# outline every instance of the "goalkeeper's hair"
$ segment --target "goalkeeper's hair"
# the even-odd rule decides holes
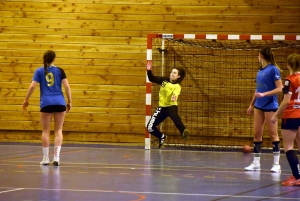
[[[178,83],[182,83],[180,82],[185,78],[186,74],[186,72],[184,68],[177,67],[173,68],[178,70],[178,75],[180,75],[180,76],[177,80],[176,82]]]

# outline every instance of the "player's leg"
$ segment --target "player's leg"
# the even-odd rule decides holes
[[[299,127],[297,132],[296,139],[297,148],[298,150],[298,155],[300,151],[300,127]],[[300,172],[300,165],[298,164],[299,174]]]
[[[300,149],[300,126],[297,131],[296,138],[296,142],[298,150],[297,152],[299,155]],[[297,166],[298,167],[299,175],[300,173],[300,167],[299,162]]]
[[[296,130],[292,130],[282,129],[282,135],[284,148],[288,162],[292,171],[293,176],[288,178],[286,181],[282,182],[282,185],[287,186],[289,186],[300,185],[300,176],[298,168],[299,161],[298,160],[296,152],[293,150],[294,146],[294,141],[297,135],[298,135],[298,131]]]
[[[62,132],[64,120],[66,114],[65,110],[64,112],[56,112],[54,113],[55,129],[54,147],[54,151],[53,164],[58,166],[59,165],[60,157],[60,152],[63,139],[63,135]]]
[[[46,109],[44,113],[43,111],[43,107],[40,114],[42,129],[42,142],[43,156],[43,160],[39,163],[43,165],[48,165],[49,163],[49,155],[50,137],[50,128],[52,116],[52,113],[48,113]]]
[[[272,167],[270,171],[273,172],[280,172],[281,170],[281,168],[279,164],[280,154],[280,140],[278,134],[278,125],[276,122],[275,124],[271,122],[271,119],[274,114],[275,111],[271,111],[273,112],[265,112],[265,121],[268,129],[268,133],[272,142],[273,152],[273,158],[274,158]]]
[[[184,139],[188,138],[189,134],[189,132],[184,125],[178,113],[178,107],[176,106],[172,106],[168,108],[168,115],[171,119],[183,137]]]
[[[166,108],[164,108],[158,107],[154,113],[151,117],[147,125],[147,129],[150,134],[153,135],[159,139],[159,148],[163,145],[164,141],[166,138],[166,137],[163,133],[162,135],[161,131],[156,127],[167,118],[167,112]]]
[[[254,152],[254,159],[253,161],[249,166],[245,167],[245,170],[250,171],[260,170],[260,159],[262,144],[262,138],[264,125],[265,119],[264,113],[262,110],[258,109],[255,108],[254,111]]]

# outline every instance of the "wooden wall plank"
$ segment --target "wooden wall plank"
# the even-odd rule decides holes
[[[265,23],[273,23],[277,24],[284,23],[299,23],[300,19],[298,15],[294,16],[270,16],[242,15],[217,15],[213,16],[209,15],[177,15],[176,17],[176,21],[187,21],[208,22],[243,22],[248,21],[252,22],[261,21]]]
[[[83,3],[88,4],[108,4],[112,5],[116,4],[121,5],[136,5],[134,4],[141,5],[139,4],[148,5],[179,5],[184,6],[182,5],[195,6],[217,6],[215,5],[224,6],[228,6],[232,5],[237,6],[268,6],[272,5],[285,6],[292,6],[299,5],[299,1],[297,0],[284,0],[286,1],[278,0],[266,0],[262,1],[254,0],[243,0],[245,1],[237,0],[223,0],[221,1],[217,0],[203,1],[195,0],[177,1],[175,2],[171,0],[156,0],[152,1],[146,0],[96,0],[92,1],[87,1]],[[30,2],[36,2],[57,3],[82,3],[82,0],[33,0]],[[9,1],[24,2],[28,2],[28,0],[11,0]]]
[[[61,59],[62,58],[66,58],[70,59],[70,53],[72,56],[72,60],[77,58],[86,59],[102,59],[102,62],[97,65],[102,65],[102,63],[106,65],[112,64],[109,62],[113,62],[116,60],[123,60],[123,65],[119,67],[126,66],[126,61],[131,64],[133,61],[138,62],[136,60],[141,61],[139,62],[144,62],[145,54],[143,53],[130,53],[126,52],[122,53],[112,52],[102,52],[100,53],[96,51],[74,51],[68,52],[61,50],[55,50],[57,58]],[[11,50],[7,49],[7,45],[2,50],[1,45],[0,47],[0,55],[7,57],[29,57],[26,59],[32,59],[30,58],[35,57],[42,58],[43,53],[41,50],[37,49],[29,51],[24,51],[21,49],[15,49]],[[0,66],[2,67],[5,65],[1,64],[6,62],[5,60],[1,60]],[[42,62],[42,59],[38,59],[40,60],[34,60],[37,61]],[[27,68],[28,67],[32,67],[31,65],[27,65]],[[24,65],[27,63],[22,63],[22,65]],[[21,66],[25,68],[26,66]],[[0,42],[0,45],[3,43]],[[80,61],[82,60],[78,60],[76,61]],[[60,60],[59,63],[61,62]],[[81,64],[76,64],[79,65]]]
[[[121,5],[117,4],[113,5],[109,4],[100,4],[68,3],[59,3],[51,4],[53,3],[30,2],[23,3],[13,2],[3,2],[1,6],[1,10],[16,11],[21,9],[24,11],[36,11],[65,12],[81,12],[104,13],[111,13],[109,14],[122,13],[131,14],[133,13],[142,15],[146,13],[149,15],[156,14],[170,14],[174,13],[179,14],[196,14],[200,13],[207,14],[218,13],[226,15],[227,14],[254,13],[260,13],[263,15],[276,15],[280,14],[285,15],[299,14],[299,8],[296,6],[287,6],[283,8],[274,4],[268,5],[268,9],[264,6],[251,6],[247,5],[239,6],[205,6],[183,5],[165,5],[159,4],[150,6],[148,5],[134,5],[136,4],[128,5]]]
[[[111,115],[129,115],[127,114],[134,115],[139,115],[143,116],[145,112],[143,109],[135,108],[122,108],[102,107],[104,108],[98,107],[79,107],[75,105],[75,108],[73,105],[71,112],[69,113],[93,113]],[[3,104],[4,105],[0,105],[0,111],[3,111],[8,112],[6,111],[13,112],[17,111],[19,112],[23,112],[22,109],[22,103],[18,103],[17,105],[8,105],[10,106]],[[40,109],[39,105],[34,105],[29,105],[28,109],[28,113],[36,112],[40,110]],[[31,101],[30,101],[30,104],[33,102]]]
[[[111,85],[115,85],[113,84],[120,85],[144,85],[146,80],[145,81],[145,77],[122,76],[108,75],[82,75],[79,77],[75,75],[69,74],[68,76],[68,80],[70,83],[85,84],[92,84],[107,85],[105,84]],[[33,75],[28,73],[2,73],[3,75],[3,81],[22,82],[26,82],[30,83],[32,79]]]
[[[131,45],[129,44],[135,45],[139,45],[142,43],[146,43],[146,39],[144,38],[128,37],[127,38],[123,37],[106,37],[96,36],[92,37],[88,36],[82,36],[54,35],[28,34],[13,34],[15,35],[7,34],[1,34],[1,36],[0,41],[4,41],[2,42],[9,41],[28,42],[45,43],[51,41],[54,43],[66,43],[70,44],[74,43],[79,44],[95,44],[99,43],[105,45],[105,44],[116,45]]]
[[[133,100],[135,99],[129,100],[115,100],[105,99],[105,97],[102,99],[73,99],[72,104],[74,108],[77,107],[81,108],[88,107],[93,107],[114,108],[134,108],[144,110],[145,106],[145,100]],[[20,108],[23,103],[24,99],[24,97],[13,97],[15,98],[7,97],[3,97],[1,98],[0,99],[0,105],[7,105],[7,107],[10,107],[10,105],[20,105]],[[36,96],[31,97],[29,102],[30,104],[29,111],[33,109],[30,108],[32,106],[39,106],[40,100],[38,96],[38,92],[36,90]],[[143,116],[140,118],[144,118],[144,114]]]
[[[84,66],[66,65],[60,66],[66,72],[67,78],[69,74],[78,75],[83,75],[81,74],[90,75],[100,74],[115,75],[125,75],[140,76],[143,72],[144,74],[145,70],[144,67],[126,67],[126,65],[121,66],[116,64],[118,67],[100,66]],[[32,77],[34,73],[39,67],[25,67],[23,63],[16,63],[12,62],[9,64],[5,63],[0,64],[0,70],[1,72],[8,73],[14,73],[18,72],[21,73],[28,73],[32,75]],[[127,63],[131,63],[131,65],[127,64],[128,66],[132,66],[132,61]],[[122,64],[122,61],[119,63]],[[11,65],[14,65],[13,68]],[[6,67],[9,66],[10,65],[10,67]]]
[[[77,122],[98,123],[109,123],[113,122],[117,124],[124,124],[138,123],[143,124],[145,119],[141,119],[139,115],[124,114],[120,115],[111,115],[95,113],[84,113],[81,111],[80,113],[76,113],[72,111],[72,112],[68,113],[65,118],[65,122]],[[40,112],[20,112],[2,111],[0,115],[0,120],[15,121],[40,121]]]
[[[128,92],[132,92],[136,93],[145,92],[146,88],[145,86],[140,85],[134,86],[114,85],[107,85],[104,87],[100,85],[90,84],[91,85],[85,84],[71,84],[71,90],[74,91],[99,91],[99,92],[104,91],[112,91],[119,92],[117,91]],[[0,90],[19,89],[25,89],[27,90],[30,84],[30,82],[23,83],[17,82],[0,82],[2,86],[7,85]],[[36,90],[39,90],[39,86],[37,86]]]
[[[8,47],[8,43],[6,42],[0,42],[0,49],[7,49]],[[0,59],[4,57],[2,56],[0,56]],[[1,33],[1,32],[0,31],[0,33]]]
[[[123,21],[125,22],[117,21],[109,21],[89,20],[78,20],[46,19],[39,19],[15,18],[14,21],[14,26],[21,27],[27,27],[60,28],[71,28],[78,29],[82,28],[87,29],[91,29],[97,27],[100,29],[112,30],[116,28],[120,30],[126,29],[137,30],[146,30],[150,32],[162,30],[163,31],[180,31],[185,33],[198,32],[200,28],[202,30],[200,31],[209,33],[214,32],[222,32],[237,31],[245,33],[245,30],[258,30],[261,32],[274,32],[281,33],[286,32],[287,29],[292,28],[298,30],[298,23],[284,23],[279,26],[273,23],[262,22],[259,24],[250,22],[246,24],[240,21],[239,24],[232,24],[232,22],[216,22],[212,24],[211,22],[192,22],[188,21],[172,22],[164,23],[166,22],[160,22],[140,21],[137,27],[137,23],[133,21]],[[294,11],[286,11],[293,13],[300,12],[300,9]],[[250,12],[248,11],[236,11],[239,12]]]
[[[0,26],[3,27],[10,27],[14,25],[14,20],[11,18],[1,18],[0,22]]]
[[[68,13],[68,16],[64,13],[57,13],[53,17],[52,12],[48,12],[16,11],[4,11],[0,16],[5,17],[21,18],[40,19],[59,19],[82,20],[99,20],[99,19],[107,21],[162,21],[166,22],[183,21],[197,21],[228,22],[258,21],[266,22],[271,23],[285,23],[283,22],[292,23],[299,23],[299,14],[295,12],[295,15],[287,16],[268,16],[270,15],[263,16],[259,15],[254,15],[250,13],[243,15],[213,15],[205,13],[197,13],[197,15],[190,14],[162,15],[151,15],[151,18],[147,15],[143,15],[137,14],[135,15],[119,13],[121,14],[104,14],[86,13],[85,15],[81,15],[81,13]]]
[[[141,37],[146,38],[146,37],[149,32],[150,31],[142,30],[124,30],[120,31],[104,30],[100,30],[96,27],[89,29],[84,29],[62,28],[47,28],[47,29],[39,27],[32,27],[29,29],[26,27],[0,27],[0,33],[9,33],[14,34],[12,33],[25,34],[37,34],[35,33],[44,34],[51,34],[62,35],[89,36],[101,36],[106,37],[104,36],[110,37],[114,36],[115,37]],[[57,49],[58,51],[61,49]]]
[[[114,99],[119,100],[117,99],[127,100],[131,99],[144,98],[145,94],[145,91],[141,92],[127,91],[98,91],[76,90],[72,90],[72,93],[74,97],[81,99],[98,99],[102,98],[109,99]],[[9,89],[1,88],[0,91],[0,95],[4,97],[16,97],[18,96],[25,97],[27,92],[27,89]]]
[[[83,132],[79,133],[77,132],[63,131],[64,143],[82,143],[87,142],[91,143],[93,142],[97,143],[101,142],[112,143],[127,143],[125,144],[132,143],[143,143],[144,141],[144,136],[141,134],[119,133],[107,133],[101,132],[103,133],[95,132]],[[0,130],[0,141],[3,142],[33,142],[40,143],[41,141],[41,132],[39,131],[21,131],[23,130],[6,131]],[[50,136],[50,139],[53,140],[54,136],[53,131]]]
[[[141,21],[139,20],[146,21],[174,21],[176,20],[176,16],[172,15],[152,15],[150,19],[149,16],[145,15],[135,14],[122,14],[124,13],[116,14],[107,14],[89,13],[85,13],[87,14],[83,15],[80,13],[76,13],[72,12],[67,15],[64,13],[57,12],[55,16],[52,15],[52,12],[46,12],[48,11],[43,12],[21,11],[4,11],[0,16],[7,17],[21,18],[42,19],[62,19],[83,20],[100,20],[98,19],[109,21]]]
[[[74,44],[69,44],[57,43],[59,44],[51,43],[52,44],[46,43],[39,43],[41,44],[33,43],[13,42],[9,42],[5,44],[7,44],[7,48],[10,49],[24,49],[28,50],[35,49],[33,50],[40,49],[44,50],[53,49],[59,49],[62,51],[71,51],[69,52],[75,51],[79,52],[84,51],[98,52],[99,53],[105,52],[118,53],[125,53],[130,51],[132,54],[139,53],[145,53],[146,51],[143,46],[133,46],[131,47],[127,45],[112,45],[114,46],[106,45],[102,45],[100,46],[95,44],[95,45]]]
[[[144,129],[144,124],[138,123],[125,124],[109,123],[89,123],[83,122],[85,123],[79,122],[76,123],[72,122],[65,122],[64,125],[64,130],[70,131],[85,132],[94,132],[101,129],[102,132],[109,133],[139,133],[139,134],[143,133]],[[14,121],[0,120],[0,127],[4,130],[41,130],[41,126],[39,121],[17,121],[19,122]],[[54,128],[54,124],[52,122],[51,124],[51,128]]]

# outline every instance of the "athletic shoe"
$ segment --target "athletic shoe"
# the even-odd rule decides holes
[[[300,179],[296,180],[295,177],[292,176],[291,178],[283,182],[282,183],[283,186],[300,186]]]
[[[273,164],[271,169],[269,170],[272,172],[277,172],[275,173],[281,172],[281,166],[278,164]]]
[[[55,157],[54,155],[53,162],[52,161],[53,165],[58,166],[59,166],[59,157]]]
[[[246,171],[260,171],[261,170],[260,165],[259,163],[252,162],[250,165],[244,168]]]
[[[182,134],[182,135],[184,139],[188,139],[189,135],[190,134],[188,129],[185,129]]]
[[[287,177],[287,179],[281,183],[282,185],[286,186],[286,184],[287,184],[291,181],[295,180],[295,177],[294,176],[291,176]]]
[[[159,139],[159,144],[158,148],[162,148],[161,147],[164,143],[165,138],[166,140],[166,135],[163,135],[165,136]]]
[[[41,160],[40,165],[49,165],[50,161],[49,163],[49,157],[43,157],[42,162]]]

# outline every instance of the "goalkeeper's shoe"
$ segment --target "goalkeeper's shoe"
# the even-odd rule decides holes
[[[162,134],[164,135],[159,139],[159,144],[158,148],[162,148],[160,147],[163,145],[166,138],[166,135]]]
[[[188,129],[185,129],[182,134],[182,135],[184,139],[188,139],[189,135],[190,134]]]

